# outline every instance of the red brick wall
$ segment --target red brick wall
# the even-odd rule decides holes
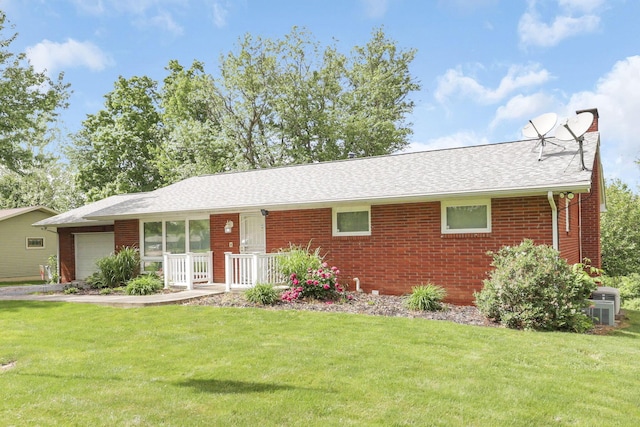
[[[581,196],[582,218],[583,257],[591,260],[591,265],[600,268],[602,264],[601,263],[600,220],[600,207],[601,191],[603,191],[600,186],[600,171],[598,159],[598,154],[592,168],[592,187],[590,193],[579,195]]]
[[[77,227],[63,228],[58,228],[60,274],[62,283],[68,283],[75,279],[75,241],[73,233],[111,232],[114,232],[114,226],[107,225],[105,226]]]
[[[320,247],[326,261],[340,269],[343,281],[351,289],[355,288],[353,278],[358,276],[365,291],[377,290],[383,294],[404,294],[410,292],[412,286],[428,282],[443,286],[448,290],[448,301],[466,305],[473,301],[473,292],[481,289],[483,280],[490,267],[491,257],[486,254],[489,250],[495,251],[505,244],[514,245],[529,237],[539,244],[552,244],[551,210],[546,196],[493,199],[492,204],[492,233],[483,234],[443,235],[440,228],[440,202],[371,206],[372,236],[332,237],[332,212],[330,208],[309,210],[271,211],[266,220],[267,251],[273,251],[291,244],[306,245],[311,241],[312,248]],[[214,281],[224,282],[224,251],[238,252],[239,228],[237,215],[211,215],[211,247],[214,253]],[[235,224],[232,234],[223,234],[224,223],[230,218]],[[229,249],[229,241],[235,246]]]
[[[140,237],[139,230],[139,219],[132,219],[130,220],[116,220],[114,223],[114,230],[115,248],[117,250],[123,247],[132,247],[139,248]]]
[[[561,198],[557,197],[555,198],[558,209],[559,248],[563,256],[571,264],[580,262],[580,235],[579,212],[579,199],[580,195],[575,195],[573,199]],[[567,210],[569,219],[569,231],[567,231],[566,224]],[[569,201],[567,209],[567,200]]]
[[[225,214],[221,215],[210,215],[210,247],[213,254],[213,266],[214,282],[221,283],[225,283],[225,277],[224,252],[228,252],[239,253],[239,231],[240,227],[238,214]],[[224,233],[225,224],[229,220],[233,221],[234,225],[232,233],[228,234]],[[229,247],[229,243],[232,243],[233,247]]]

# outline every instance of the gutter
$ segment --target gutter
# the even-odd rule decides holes
[[[426,194],[406,194],[391,196],[381,196],[343,197],[332,199],[313,200],[302,203],[289,201],[277,202],[270,200],[256,203],[221,206],[187,208],[178,210],[164,211],[160,210],[145,212],[139,210],[116,214],[108,212],[109,208],[95,211],[84,216],[83,219],[90,221],[113,221],[119,219],[132,219],[164,217],[173,215],[180,216],[187,214],[228,214],[266,209],[275,211],[280,210],[330,208],[341,205],[372,204],[391,204],[425,202],[456,198],[490,197],[491,198],[522,197],[544,195],[548,189],[552,188],[554,192],[572,192],[576,194],[591,191],[591,181],[566,184],[541,187],[517,188],[506,188],[498,190],[483,190],[443,192],[437,192]]]
[[[547,195],[552,212],[553,244],[553,249],[559,250],[558,237],[558,213],[554,198],[552,191],[548,191]]]

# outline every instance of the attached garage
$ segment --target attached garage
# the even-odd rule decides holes
[[[104,232],[102,233],[82,233],[74,234],[75,246],[75,253],[76,279],[83,280],[87,278],[97,270],[96,261],[101,258],[108,256],[114,252],[115,245],[114,232]]]

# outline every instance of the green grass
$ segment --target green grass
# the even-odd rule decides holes
[[[32,280],[28,281],[20,281],[4,282],[0,282],[0,287],[12,286],[16,286],[37,285],[42,285],[47,284],[47,281],[41,280]]]
[[[494,328],[475,327],[421,319],[371,317],[362,315],[186,306],[173,306],[121,309],[89,305],[0,300],[0,363],[14,367],[0,370],[0,423],[7,425],[131,425],[154,426],[227,425],[293,425],[316,426],[369,425],[517,426],[548,425],[638,425],[640,418],[640,339],[640,312],[629,312],[631,325],[608,336],[523,332]]]

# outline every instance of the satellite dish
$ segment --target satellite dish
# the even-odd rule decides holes
[[[530,122],[524,126],[522,130],[523,135],[528,138],[535,138],[539,139],[539,155],[538,160],[541,161],[544,147],[548,141],[545,140],[545,135],[554,128],[557,122],[557,115],[554,113],[546,113],[528,121]]]
[[[562,124],[556,129],[555,136],[558,139],[566,141],[570,141],[574,140],[578,142],[588,130],[593,122],[593,113],[589,112],[583,112],[570,118],[563,124]]]
[[[588,130],[593,122],[595,116],[590,112],[583,112],[573,117],[568,119],[556,129],[555,137],[560,140],[569,141],[574,140],[578,143],[581,163],[581,169],[585,170],[583,145],[584,135]]]
[[[553,113],[545,113],[533,119],[529,120],[529,123],[523,127],[522,132],[525,137],[530,138],[542,138],[547,133],[553,129],[557,122],[557,114]]]

